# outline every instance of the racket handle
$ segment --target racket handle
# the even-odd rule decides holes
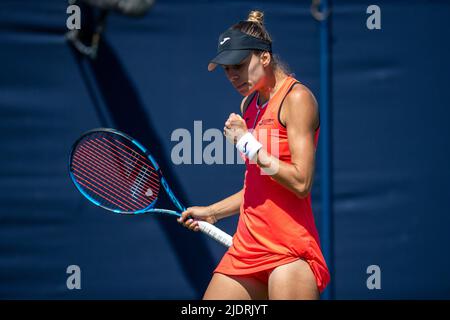
[[[198,221],[198,223],[200,230],[201,231],[217,241],[226,246],[229,247],[232,245],[232,237],[228,234],[211,224],[207,222],[203,221]]]

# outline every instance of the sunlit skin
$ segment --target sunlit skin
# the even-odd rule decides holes
[[[314,173],[315,155],[314,135],[319,122],[317,102],[310,90],[298,83],[285,98],[280,115],[281,122],[286,125],[291,156],[291,163],[284,162],[271,155],[263,148],[258,151],[256,162],[261,169],[267,171],[276,168],[275,173],[270,174],[273,179],[300,198],[307,197],[311,190]],[[203,299],[317,299],[319,295],[314,276],[308,264],[300,259],[291,263],[275,268],[269,278],[268,286],[252,278],[236,276],[231,277],[226,275],[215,273],[205,294]],[[226,65],[222,66],[226,76],[235,89],[244,97],[241,104],[241,112],[247,97],[257,90],[259,94],[259,105],[263,104],[275,94],[287,76],[284,72],[273,68],[271,53],[262,53],[253,53],[237,65]],[[199,231],[197,220],[203,220],[213,224],[219,220],[239,212],[242,200],[243,189],[235,194],[223,200],[208,206],[195,206],[187,209],[179,220],[184,226],[194,231]],[[224,129],[224,136],[234,144],[248,131],[245,121],[239,114],[231,113],[225,122]]]

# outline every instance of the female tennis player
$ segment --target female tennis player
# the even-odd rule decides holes
[[[287,70],[272,53],[272,41],[263,24],[263,12],[251,11],[247,20],[237,23],[220,35],[217,56],[207,65],[210,72],[219,64],[234,87],[244,97],[241,104],[242,116],[232,113],[225,123],[224,134],[246,158],[246,169],[243,189],[228,198],[208,206],[189,207],[178,221],[191,230],[198,231],[197,220],[203,220],[214,224],[220,219],[240,213],[237,231],[233,238],[233,244],[226,253],[217,267],[203,298],[208,299],[318,299],[329,281],[329,272],[321,250],[312,210],[310,192],[313,180],[316,149],[319,131],[319,118],[317,102],[310,90],[291,76]]]

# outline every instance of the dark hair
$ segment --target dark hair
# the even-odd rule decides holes
[[[250,12],[246,21],[242,21],[232,26],[232,29],[236,29],[242,32],[252,36],[266,41],[272,44],[272,40],[264,25],[264,13],[257,10],[250,11]],[[276,71],[278,70],[286,74],[290,75],[292,73],[286,63],[282,62],[278,55],[270,53],[271,55],[271,62],[274,69]],[[255,53],[260,53],[263,51],[255,50]]]

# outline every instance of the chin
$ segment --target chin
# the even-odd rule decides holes
[[[248,96],[250,93],[248,89],[244,88],[240,90],[237,90],[236,88],[236,90],[240,95],[244,96]]]

